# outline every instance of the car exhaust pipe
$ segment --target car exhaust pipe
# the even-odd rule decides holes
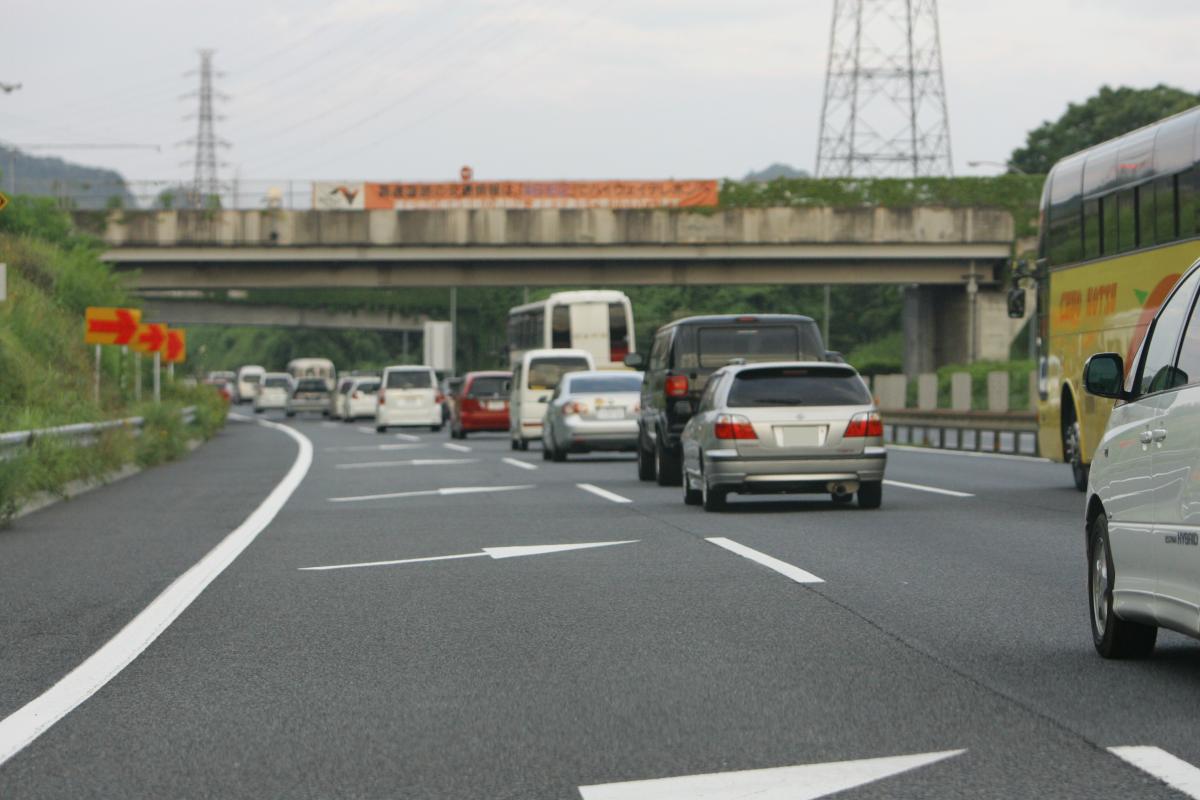
[[[841,481],[828,482],[826,488],[829,493],[836,495],[845,495],[852,494],[859,489],[859,483],[854,481],[845,482]]]

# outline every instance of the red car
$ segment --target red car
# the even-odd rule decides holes
[[[452,438],[465,439],[470,432],[492,431],[506,433],[509,429],[509,396],[511,388],[512,372],[494,371],[483,371],[467,373],[452,406],[450,425]]]

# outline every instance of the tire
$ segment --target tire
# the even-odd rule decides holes
[[[659,486],[678,486],[681,482],[681,467],[679,455],[668,451],[663,445],[663,437],[659,435],[655,450],[656,479]]]
[[[727,490],[711,487],[706,477],[701,475],[702,488],[701,490],[702,494],[701,503],[706,512],[717,512],[725,510],[726,506]]]
[[[355,418],[350,416],[345,416],[347,417],[343,417],[343,422],[347,424],[352,424],[355,420]]]
[[[518,443],[516,439],[510,439],[511,450],[516,451],[520,450]]]
[[[517,449],[521,451],[528,451],[529,445],[529,441],[522,439],[517,441]]]
[[[288,418],[292,418],[296,416],[296,412],[292,411],[285,411],[286,415]]]
[[[692,488],[690,479],[685,469],[682,476],[683,496],[683,501],[685,505],[692,506],[696,506],[701,504],[703,500],[703,490]]]
[[[882,498],[882,481],[870,481],[868,482],[862,482],[857,493],[858,507],[865,509],[877,509],[881,506]]]
[[[1079,425],[1072,412],[1064,421],[1062,436],[1064,459],[1071,467],[1073,483],[1076,489],[1081,492],[1086,491],[1091,467],[1082,463],[1081,433]]]
[[[543,441],[542,448],[542,461],[551,461],[551,453],[545,441]]]
[[[436,425],[431,425],[430,428],[431,432],[435,433],[442,432],[443,427],[440,423]]]
[[[384,434],[387,430],[387,426],[376,425],[375,429],[377,433]]]
[[[262,414],[265,410],[261,408],[255,408],[254,410],[256,414]]]
[[[1101,656],[1110,659],[1137,659],[1149,656],[1155,645],[1158,630],[1156,626],[1123,620],[1113,614],[1111,588],[1116,578],[1111,555],[1106,514],[1101,513],[1093,522],[1089,532],[1088,561],[1088,576],[1090,619],[1094,645]]]
[[[567,453],[564,451],[556,447],[551,452],[551,459],[553,462],[560,463],[567,461]]]
[[[642,481],[654,481],[656,478],[656,473],[653,453],[647,451],[643,444],[643,437],[639,430],[638,443],[636,448],[637,456],[637,464],[638,478]]]

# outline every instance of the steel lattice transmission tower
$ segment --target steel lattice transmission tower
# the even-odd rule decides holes
[[[192,188],[192,205],[198,206],[213,202],[212,198],[220,198],[221,187],[218,177],[218,168],[221,164],[217,157],[217,147],[229,147],[228,143],[216,136],[214,122],[223,118],[216,114],[214,108],[214,98],[224,99],[224,96],[214,90],[213,76],[221,76],[212,69],[212,60],[215,50],[201,49],[199,53],[201,61],[198,72],[200,83],[198,91],[189,95],[199,97],[199,107],[197,113],[184,118],[197,120],[197,132],[194,138],[186,140],[182,144],[195,146],[195,153],[193,161],[194,173]]]
[[[817,177],[904,177],[952,175],[951,147],[936,0],[835,0],[816,166]]]

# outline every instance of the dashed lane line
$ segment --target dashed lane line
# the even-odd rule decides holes
[[[1196,800],[1200,800],[1200,769],[1157,747],[1149,746],[1108,747],[1109,752],[1141,770],[1157,778],[1178,791]]]
[[[581,483],[576,484],[577,488],[581,489],[608,500],[615,503],[627,504],[632,503],[631,499],[622,496],[588,483]]]
[[[454,451],[466,453],[472,451],[472,447],[454,443],[443,443],[443,447]]]
[[[709,542],[773,570],[798,583],[804,584],[823,583],[823,579],[805,570],[729,539],[722,537],[712,537],[705,540]]]
[[[398,443],[396,444],[362,445],[360,446],[336,446],[323,448],[323,452],[353,452],[396,451],[414,449],[421,449],[427,446],[423,444],[404,444]]]
[[[961,498],[968,498],[976,496],[970,493],[930,486],[897,481],[888,479],[883,481],[884,484],[898,488],[920,491],[954,497]]]
[[[430,496],[449,496],[484,493],[508,492],[536,488],[532,485],[511,485],[508,486],[452,487],[438,489],[356,496],[328,498],[329,502],[338,503],[360,502],[365,501]]]
[[[391,461],[379,461],[338,464],[335,468],[344,470],[355,469],[384,468],[402,466],[432,466],[455,465],[478,463],[480,459],[430,459],[418,459]]]
[[[509,457],[503,457],[501,462],[514,466],[528,470],[537,470],[538,468],[536,465],[517,459]]]

